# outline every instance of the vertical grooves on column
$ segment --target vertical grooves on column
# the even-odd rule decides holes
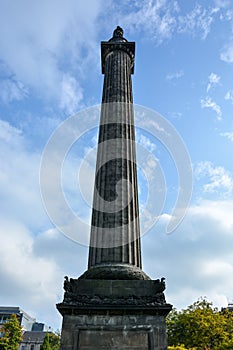
[[[106,104],[106,108],[103,121],[104,125],[104,130],[107,130],[109,110],[109,105],[108,103],[111,99],[112,87],[111,89],[112,77],[113,79],[112,73],[114,70],[114,56],[112,52],[108,57],[107,61],[108,65],[107,66],[107,70],[106,74],[108,75],[107,87],[107,89],[105,85],[106,93],[106,101],[105,99]],[[103,255],[101,261],[104,261],[104,259],[109,260],[109,249],[101,249],[100,247],[101,254]],[[107,184],[108,179],[107,176],[107,169],[105,169],[104,176],[104,180],[103,178],[105,189],[105,194],[107,194],[106,192],[109,190]],[[102,244],[103,248],[104,246],[105,239],[109,240],[109,237],[106,237],[106,233],[107,232],[103,231],[102,236]],[[105,151],[105,156],[104,160],[101,164],[105,164],[107,155],[106,150]],[[104,134],[103,137],[103,141],[106,141],[104,137]],[[110,109],[110,114],[111,112],[111,107]]]
[[[95,185],[93,202],[94,200],[91,235],[91,244],[89,256],[89,267],[106,263],[126,263],[141,267],[139,231],[138,204],[136,162],[134,135],[132,95],[131,72],[131,57],[119,45],[119,49],[112,51],[106,56],[104,66],[105,74],[102,101],[101,118],[99,136],[99,144],[97,158],[97,173],[99,170],[99,175]],[[113,174],[117,179],[122,178],[126,184],[121,193],[121,202],[114,202],[115,214],[107,214],[108,204],[101,205],[98,189],[105,198],[111,198],[109,191],[111,191],[110,178]],[[116,161],[105,167],[104,165],[108,158],[108,152],[114,149],[107,149],[107,145],[101,143],[113,139],[116,149]],[[103,248],[109,239],[107,232],[108,227],[115,231],[115,235],[110,235],[113,240],[108,248]],[[119,223],[122,233],[120,243],[117,236],[119,231]],[[126,200],[130,201],[125,208]],[[105,224],[110,226],[100,226]],[[98,169],[101,164],[102,168]],[[102,227],[106,229],[101,230]]]
[[[127,65],[127,60],[126,56],[123,52],[122,55],[124,59],[123,64],[124,69],[122,69],[122,76],[123,74],[125,92],[124,97],[124,107],[122,113],[122,119],[123,117],[122,123],[124,126],[125,136],[124,134],[125,141],[125,145],[123,142],[122,145],[122,159],[128,159],[128,146],[127,142],[128,138],[127,132],[128,134],[128,127],[127,122],[128,118],[126,105],[128,101],[127,90],[127,81],[126,77]],[[127,180],[126,188],[125,191],[125,195],[127,199],[127,205],[129,205],[128,201],[129,197],[129,183],[128,164],[128,160],[124,169],[125,174],[124,174]],[[129,232],[130,224],[129,225],[128,211],[124,210],[123,214],[124,216],[124,223],[127,219],[128,224],[126,230],[124,225],[124,237],[127,236],[126,241],[129,242],[129,238],[128,236]],[[124,254],[124,258],[127,263],[131,263],[131,253],[128,245],[123,242],[125,251]],[[126,214],[127,218],[125,219]]]
[[[119,72],[119,66],[120,68],[121,66],[121,56],[119,51],[116,51],[115,56],[114,64],[118,69],[115,70],[114,73],[113,79],[116,84],[116,101],[120,101],[121,98],[120,93],[121,85],[120,87],[121,79]],[[117,256],[118,251],[119,253],[119,247],[115,247],[117,248],[113,249],[113,255],[116,260],[117,261],[118,261]],[[114,228],[117,224],[117,216],[115,216],[114,219]],[[119,107],[118,105],[116,106],[117,112],[116,116],[120,115],[119,111]],[[115,171],[116,175],[118,171],[117,167],[117,163],[115,161]],[[118,149],[119,141],[119,139],[116,139],[116,145],[117,149]],[[115,204],[114,210],[117,212],[116,203]],[[119,199],[120,198],[117,198],[117,202]],[[118,150],[116,150],[116,154],[117,152]],[[118,125],[117,128],[118,130]]]
[[[124,53],[122,53],[124,59],[122,73],[124,83],[124,87],[126,87],[126,89],[124,97],[124,101],[122,117],[123,117],[122,124],[123,122],[125,133],[125,141],[127,141],[127,136],[128,128],[127,122],[128,118],[127,112],[126,105],[128,101],[127,90],[127,79],[126,75],[127,67],[127,55]],[[130,263],[131,261],[130,252],[128,248],[128,244],[126,244],[123,240],[124,252],[124,262]],[[129,226],[130,226],[128,218],[127,219],[128,224],[123,227],[124,231],[124,237],[127,236],[127,242],[129,242],[128,238],[129,230]],[[127,188],[125,195],[127,199],[129,198],[128,181],[129,183],[128,170],[128,165],[127,163],[126,172],[127,185],[126,190]],[[126,151],[126,155],[125,157],[124,148],[125,146],[123,142],[122,145],[122,158],[124,158],[128,159],[127,154],[128,148]],[[125,203],[127,202],[127,206],[128,204],[128,199]],[[126,215],[124,210],[124,216]],[[127,142],[126,143],[126,148],[127,146]],[[128,216],[128,211],[127,214]],[[124,222],[126,221],[125,219]]]

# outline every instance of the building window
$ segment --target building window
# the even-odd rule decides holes
[[[25,345],[21,345],[21,350],[25,350],[26,348],[26,346]]]
[[[30,350],[34,350],[34,344],[31,344],[30,349]]]
[[[7,314],[4,315],[4,314],[0,316],[0,323],[3,324],[7,322],[7,321],[10,317],[10,315],[9,314],[5,315]]]

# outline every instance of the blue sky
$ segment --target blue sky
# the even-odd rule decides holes
[[[162,170],[166,181],[166,200],[158,222],[142,239],[143,259],[143,270],[153,278],[167,277],[166,299],[177,308],[185,307],[201,296],[207,296],[217,307],[226,306],[233,298],[233,229],[233,172],[232,153],[233,131],[233,89],[232,80],[233,58],[233,3],[229,0],[189,1],[150,0],[132,1],[95,0],[77,1],[44,0],[37,2],[24,1],[0,1],[0,144],[1,159],[0,172],[1,219],[0,272],[1,285],[0,300],[1,305],[18,305],[41,321],[55,328],[61,328],[61,318],[54,305],[63,298],[63,276],[77,277],[86,269],[88,248],[72,241],[58,231],[47,215],[40,195],[39,174],[42,153],[53,131],[70,116],[100,103],[103,80],[100,63],[100,40],[109,40],[116,25],[122,25],[126,39],[136,42],[135,73],[133,77],[134,102],[158,113],[170,123],[183,140],[189,154],[193,170],[193,188],[192,197],[185,218],[175,231],[167,236],[166,229],[178,190],[179,180],[174,162],[165,147],[148,133],[137,130],[137,142],[151,152]],[[64,189],[69,205],[88,222],[90,218],[90,205],[84,205],[77,191],[77,173],[83,158],[96,144],[96,128],[73,146],[64,164]],[[90,153],[90,169],[86,169],[80,180],[84,197],[89,204],[92,196],[95,153]],[[151,174],[153,180],[153,167],[148,162],[148,168],[139,174],[141,209],[146,202],[147,183],[144,179]]]

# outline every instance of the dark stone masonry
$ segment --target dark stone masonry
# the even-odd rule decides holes
[[[56,305],[63,318],[61,341],[61,350],[167,350],[166,327],[165,318],[173,306],[166,303],[164,292],[165,288],[165,282],[164,278],[153,280],[142,271],[139,216],[135,139],[131,75],[134,71],[135,43],[127,41],[123,36],[123,30],[117,26],[110,41],[101,43],[102,72],[104,76],[104,81],[99,136],[93,204],[88,269],[83,275],[76,279],[65,277],[64,286],[64,301]]]

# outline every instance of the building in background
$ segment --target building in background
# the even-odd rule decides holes
[[[43,331],[26,331],[23,333],[23,337],[22,341],[19,346],[19,350],[40,350],[40,348],[43,343],[47,332]]]
[[[36,332],[51,332],[51,327],[48,326],[43,323],[42,323],[37,322],[33,323],[31,331]]]
[[[230,304],[229,302],[227,307],[222,307],[221,311],[229,310],[229,311],[233,312],[233,301],[230,302]]]
[[[19,307],[4,306],[0,306],[0,330],[2,327],[7,321],[11,316],[13,314],[15,314],[17,316],[18,320],[24,331],[31,331],[34,323],[36,323],[36,319],[27,314],[26,312]]]
[[[17,317],[21,326],[22,326],[23,331],[33,331],[33,332],[37,331],[44,332],[51,331],[51,327],[48,326],[43,323],[40,323],[36,321],[36,319],[31,316],[19,307],[5,306],[0,306],[0,330],[2,327],[11,316],[14,313]]]
[[[19,307],[5,306],[0,306],[0,338],[1,336],[1,329],[10,317],[14,314],[16,315],[22,328],[23,332],[23,337],[22,341],[19,345],[19,350],[40,350],[41,345],[42,345],[47,332],[52,332],[51,328],[43,323],[37,322],[35,318],[32,317]]]

